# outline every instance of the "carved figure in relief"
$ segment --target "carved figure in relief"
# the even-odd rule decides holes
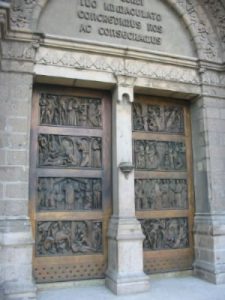
[[[60,178],[39,178],[37,185],[37,204],[39,210],[54,210],[58,211],[69,210],[85,210],[100,209],[102,208],[101,185],[101,179]]]
[[[134,103],[133,106],[133,128],[136,130],[143,130],[144,128],[143,120],[142,115],[142,108],[141,104]]]
[[[102,236],[101,223],[97,222],[94,225],[94,247],[97,251],[101,250],[102,246]]]
[[[184,122],[183,111],[181,107],[173,105],[166,105],[168,106],[160,105],[162,106],[156,105],[151,105],[136,103],[134,103],[133,108],[133,126],[134,130],[146,131],[157,132],[165,132],[178,133],[183,132],[184,128]]]
[[[62,151],[61,151],[63,158],[63,164],[67,165],[71,165],[76,166],[78,165],[78,159],[75,154],[74,147],[74,141],[69,138],[63,138],[61,142],[62,147],[61,148]]]
[[[159,155],[157,150],[157,146],[155,142],[146,142],[145,153],[146,159],[145,157],[146,163],[146,168],[149,169],[157,169],[158,167],[159,159]]]
[[[101,207],[101,184],[99,180],[94,180],[93,183],[93,208],[98,209],[102,208]]]
[[[70,229],[66,227],[66,224],[64,224],[61,222],[57,222],[53,224],[51,228],[51,234],[54,240],[55,245],[57,253],[58,252],[64,252],[64,249],[69,250],[69,249],[71,245],[71,234]]]
[[[172,107],[168,106],[165,110],[165,125],[166,131],[177,132],[183,132],[184,128],[183,117],[183,113],[182,108],[173,106]]]
[[[80,164],[78,164],[82,167],[86,167],[89,166],[89,158],[90,160],[89,153],[89,145],[87,139],[83,138],[84,139],[79,139],[77,142],[78,151],[80,152]]]
[[[60,120],[59,124],[65,125],[66,124],[67,110],[66,99],[64,98],[60,98],[59,103],[59,108]]]
[[[135,143],[135,153],[136,167],[141,169],[144,168],[145,168],[145,148],[143,143],[139,141]]]
[[[89,240],[88,235],[89,234],[87,224],[84,222],[79,222],[76,224],[76,228],[74,234],[74,240],[72,246],[72,250],[74,253],[79,252],[88,252],[92,250],[91,244]]]
[[[143,197],[142,181],[140,180],[136,180],[135,183],[135,195],[136,209],[142,209]]]
[[[157,180],[155,182],[155,208],[157,209],[161,209],[162,207],[162,192],[160,186],[160,182],[161,181]]]
[[[39,102],[40,108],[40,122],[41,124],[45,123],[46,118],[47,106],[48,105],[45,95],[42,94],[40,98],[40,104]]]
[[[76,110],[74,108],[76,107],[76,103],[74,99],[75,98],[70,98],[66,101],[68,101],[67,114],[68,112],[67,117],[67,124],[70,125],[75,125],[76,127],[77,123],[77,119]]]
[[[186,180],[180,179],[136,179],[135,182],[135,202],[137,210],[152,210],[175,209],[186,209],[188,201],[187,196],[187,184]]]
[[[97,138],[93,140],[92,147],[92,154],[93,152],[92,159],[92,166],[97,168],[101,167],[101,141]]]
[[[161,110],[159,106],[150,106],[149,104],[148,109],[148,121],[149,119],[148,125],[148,129],[147,127],[146,131],[160,131],[162,128],[164,123],[162,119]]]
[[[46,222],[37,222],[37,233],[36,254],[40,256],[45,255],[52,256],[81,254],[85,254],[98,252],[102,251],[102,222],[84,221],[48,221]]]
[[[95,127],[100,127],[102,125],[101,120],[101,115],[102,115],[101,111],[100,102],[96,100],[97,101],[92,101],[92,99],[89,103],[88,110],[88,118],[90,125],[94,126]]]
[[[74,205],[75,195],[74,188],[73,184],[70,179],[67,179],[66,182],[63,187],[63,191],[65,194],[65,202],[66,206],[65,208],[69,210],[72,209],[72,210],[74,209]]]
[[[87,124],[88,116],[88,111],[87,113],[88,109],[86,102],[85,104],[81,104],[80,106],[79,115],[79,122],[80,126],[84,126],[83,127],[87,126],[88,122]]]
[[[142,140],[135,140],[134,143],[134,152],[135,166],[137,169],[162,170],[180,170],[186,168],[185,157],[185,147],[183,143],[171,142],[150,141]]]
[[[102,126],[101,121],[102,114],[101,109],[101,99],[93,99],[81,97],[67,96],[56,95],[41,93],[39,102],[40,110],[40,124],[59,125],[69,126],[92,127],[98,127]]]
[[[90,167],[101,168],[101,138],[94,138],[78,137],[51,135],[46,135],[42,134],[38,136],[39,148],[39,166],[47,166],[86,167]]]
[[[170,219],[146,219],[140,220],[145,237],[144,244],[144,250],[159,250],[168,249],[185,248],[189,246],[187,218],[172,218]]]

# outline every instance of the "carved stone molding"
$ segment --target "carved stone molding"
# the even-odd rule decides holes
[[[225,47],[225,3],[224,3],[220,0],[202,0],[201,2],[203,3],[204,7],[207,11],[208,14],[212,16],[211,20],[214,23],[220,37],[221,42],[223,46],[224,49]]]
[[[1,47],[2,51],[2,55],[3,59],[12,59],[30,61],[34,61],[37,49],[38,49],[39,45],[38,41],[33,41],[30,43],[10,42],[2,42]]]
[[[36,63],[40,65],[46,65],[70,68],[106,72],[112,73],[115,75],[118,86],[128,87],[133,85],[137,77],[156,79],[183,83],[200,84],[199,75],[196,69],[185,67],[181,67],[172,65],[153,62],[140,61],[129,59],[124,59],[117,57],[112,57],[101,55],[93,55],[76,52],[67,52],[59,50],[52,50],[44,48],[40,48],[37,54]]]
[[[200,59],[214,60],[218,60],[219,56],[217,44],[218,44],[214,28],[213,28],[198,0],[176,0],[176,5],[172,5],[179,10],[180,8],[182,16],[184,20],[187,24],[194,38],[197,48]],[[168,2],[173,2],[172,0]]]
[[[210,70],[204,70],[206,71],[202,72],[202,82],[205,84],[212,85],[225,88],[224,87],[225,85],[225,73],[223,72],[218,72]]]
[[[33,20],[32,16],[34,8],[38,5],[39,0],[12,0],[10,12],[10,25],[12,29],[29,29],[31,25],[32,20]]]

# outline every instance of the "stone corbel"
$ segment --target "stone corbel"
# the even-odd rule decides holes
[[[119,168],[123,174],[124,174],[126,179],[128,179],[129,174],[133,171],[134,167],[134,165],[130,162],[122,162],[119,164]]]
[[[117,82],[117,86],[116,93],[117,93],[116,97],[118,102],[120,103],[124,101],[132,103],[134,100],[134,98],[133,89],[137,78],[135,77],[128,76],[122,75],[115,75]]]

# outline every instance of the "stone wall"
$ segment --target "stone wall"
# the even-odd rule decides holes
[[[192,108],[193,110],[192,116],[193,142],[196,148],[194,150],[195,164],[195,198],[196,206],[195,229],[195,273],[201,277],[215,283],[223,283],[225,276],[225,205],[224,201],[225,193],[224,185],[225,173],[225,123],[224,116],[225,102],[223,98],[211,97],[207,96],[195,102]]]
[[[18,73],[0,72],[1,107],[0,120],[1,118],[0,131],[0,194],[0,209],[1,213],[0,220],[0,225],[1,277],[1,286],[4,282],[4,287],[3,292],[6,299],[10,299],[15,294],[23,294],[23,299],[32,299],[35,290],[32,281],[32,245],[33,243],[30,224],[28,216],[28,197],[29,160],[30,113],[31,105],[32,83],[32,76],[26,74]]]

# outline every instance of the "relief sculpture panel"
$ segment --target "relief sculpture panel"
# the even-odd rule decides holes
[[[102,126],[102,105],[100,99],[95,99],[84,97],[65,96],[57,95],[42,93],[39,100],[40,114],[40,125],[51,125],[70,126],[83,127],[98,128]]]
[[[187,209],[188,207],[187,180],[183,179],[135,179],[135,198],[136,210],[155,210],[176,209]]]
[[[186,169],[185,146],[184,142],[170,142],[147,140],[134,140],[134,158],[135,168],[138,169],[156,170],[163,171],[180,171]]]
[[[36,256],[45,256],[76,255],[80,255],[97,253],[101,253],[103,249],[102,242],[102,223],[98,221],[46,221],[44,222],[38,222],[36,230],[37,230],[36,237]]]
[[[40,211],[58,211],[73,210],[77,211],[88,210],[102,210],[102,184],[101,179],[73,178],[54,178],[38,178],[37,197],[37,209]]]
[[[153,250],[180,249],[189,247],[188,224],[187,218],[169,218],[171,219],[165,218],[167,219],[144,219],[140,220],[143,232],[145,236],[145,239],[143,243],[144,249],[145,251]]]
[[[155,132],[178,133],[184,133],[184,121],[183,108],[179,106],[169,105],[165,106],[159,105],[150,105],[135,103],[133,106],[133,129],[136,131]]]
[[[97,137],[81,137],[67,136],[47,134],[41,134],[38,136],[39,152],[39,167],[45,167],[49,166],[54,167],[64,167],[83,168],[81,167],[90,168],[102,168],[102,139]]]

